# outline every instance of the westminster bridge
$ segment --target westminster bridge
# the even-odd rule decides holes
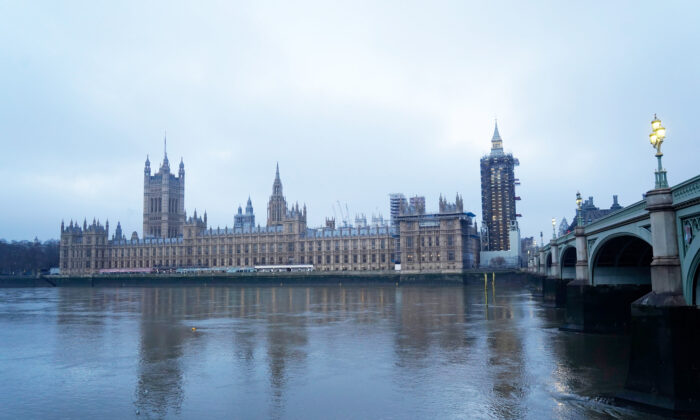
[[[552,239],[528,259],[528,270],[540,276],[543,298],[551,304],[565,309],[565,324],[561,329],[586,333],[608,333],[629,332],[631,341],[629,373],[623,399],[673,410],[700,412],[700,254],[700,174],[672,187],[660,185],[645,194],[644,199],[586,225],[579,219],[575,231]]]

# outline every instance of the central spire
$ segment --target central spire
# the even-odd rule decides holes
[[[167,155],[167,133],[165,130],[164,135],[164,158],[162,166],[162,168],[167,168],[169,171],[169,163]]]

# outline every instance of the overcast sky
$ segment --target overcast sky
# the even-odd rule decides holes
[[[186,170],[186,210],[208,210],[210,225],[231,226],[235,209],[251,195],[257,222],[263,224],[277,161],[288,202],[307,203],[311,227],[322,224],[338,200],[352,213],[388,213],[388,193],[425,194],[428,210],[436,210],[439,195],[463,194],[466,209],[481,217],[479,158],[489,151],[495,116],[507,151],[519,158],[518,210],[522,235],[551,235],[551,217],[572,219],[576,190],[607,208],[617,193],[623,206],[637,201],[654,183],[655,154],[649,143],[650,121],[656,111],[668,130],[664,160],[671,185],[699,174],[700,143],[696,137],[700,96],[700,4],[693,2],[409,2],[404,0],[392,2],[211,2],[0,2],[0,239],[58,238],[61,219],[109,219],[113,229],[119,219],[127,235],[142,228],[143,165],[148,153],[155,168],[162,160],[165,129],[172,168],[183,156]]]

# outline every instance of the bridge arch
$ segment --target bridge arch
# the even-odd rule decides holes
[[[651,244],[640,236],[628,233],[620,233],[605,237],[601,243],[596,247],[591,259],[591,281],[593,285],[614,284],[651,284],[651,273],[650,266],[653,254]]]
[[[560,279],[568,279],[572,280],[576,278],[576,271],[575,266],[577,261],[576,248],[570,245],[565,247],[564,246],[559,259],[560,263]]]
[[[693,305],[700,305],[700,240],[696,240],[689,246],[686,252],[686,258],[691,261],[685,274],[686,283],[685,287],[686,287],[685,295],[688,302]],[[688,287],[691,290],[687,290]]]
[[[552,259],[552,255],[551,250],[547,252],[545,259],[545,267],[546,271],[545,272],[547,276],[550,276],[551,274]]]

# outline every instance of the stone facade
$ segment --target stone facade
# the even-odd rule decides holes
[[[61,274],[93,274],[115,270],[132,271],[167,270],[192,267],[223,268],[268,265],[311,264],[318,271],[372,271],[395,270],[397,237],[409,244],[402,259],[408,259],[405,269],[409,272],[456,272],[477,266],[479,244],[472,213],[463,213],[461,196],[452,205],[440,198],[440,213],[404,215],[398,217],[398,228],[389,226],[335,227],[335,223],[329,223],[324,227],[312,229],[307,227],[307,206],[300,209],[298,204],[288,207],[284,196],[278,166],[268,207],[268,218],[266,226],[241,225],[234,223],[234,228],[214,229],[208,225],[206,212],[201,216],[196,213],[185,220],[183,210],[181,234],[169,237],[151,235],[153,224],[144,224],[147,234],[145,238],[139,238],[135,231],[129,239],[123,235],[119,223],[113,237],[109,239],[109,225],[93,220],[93,224],[71,222],[68,226],[61,224],[60,263]],[[144,192],[145,201],[153,197],[150,178]],[[168,175],[167,156],[159,174]],[[181,180],[184,187],[184,170],[181,163]],[[249,201],[250,212],[252,216],[252,206]]]
[[[476,226],[473,221],[474,213],[463,213],[462,199],[458,195],[455,203],[448,203],[440,197],[440,212],[431,214],[417,213],[409,213],[398,216],[401,260],[401,271],[409,273],[414,272],[457,272],[478,267],[479,238]]]
[[[195,215],[187,220],[183,237],[176,238],[118,239],[108,240],[106,229],[100,225],[92,225],[82,228],[72,224],[62,231],[60,265],[62,274],[81,274],[96,273],[104,269],[146,269],[150,268],[171,269],[182,267],[252,267],[258,265],[295,264],[313,264],[316,270],[333,271],[394,270],[392,239],[389,227],[375,228],[308,229],[302,220],[290,220],[284,224],[271,227],[257,227],[245,233],[240,230],[207,228],[204,219]]]

